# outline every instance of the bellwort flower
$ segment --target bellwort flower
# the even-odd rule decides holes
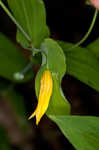
[[[36,117],[36,124],[37,126],[39,122],[42,117],[46,111],[48,107],[51,95],[52,95],[53,84],[52,75],[50,71],[49,70],[45,70],[42,75],[41,77],[40,90],[39,94],[38,103],[36,108],[34,112],[29,118],[30,119],[34,117],[35,115]]]

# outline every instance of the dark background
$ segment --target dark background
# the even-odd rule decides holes
[[[25,134],[20,130],[17,121],[14,117],[11,106],[9,107],[8,103],[1,98],[0,99],[0,113],[3,117],[0,118],[0,124],[3,124],[6,133],[9,139],[9,144],[13,150],[41,150],[45,149],[50,150],[74,150],[74,149],[67,139],[63,136],[57,126],[46,117],[45,115],[41,120],[40,124],[37,128],[35,125],[35,119],[29,121],[29,128],[27,133]],[[95,9],[91,6],[85,5],[85,0],[78,0],[74,1],[74,0],[69,1],[63,0],[58,1],[56,0],[44,0],[46,8],[47,14],[47,23],[51,31],[51,37],[55,39],[62,40],[75,43],[79,41],[84,35],[87,31],[90,25]],[[66,97],[72,105],[72,109],[71,113],[74,115],[92,115],[99,116],[99,93],[94,90],[86,85],[82,83],[70,75],[66,75],[63,79],[62,86],[64,93]],[[35,95],[34,82],[34,78],[33,81],[25,84],[15,85],[16,90],[21,93],[24,97],[24,101],[27,114],[26,113],[27,119],[33,111],[37,103]],[[0,32],[2,32],[12,40],[19,48],[21,52],[22,52],[26,59],[28,59],[29,53],[23,50],[18,44],[15,39],[16,31],[16,27],[2,9],[0,7]],[[99,35],[99,18],[98,16],[96,21],[95,26],[87,40],[81,45],[84,46],[96,39]],[[34,67],[36,73],[37,69],[38,71],[39,66]],[[6,79],[0,78],[1,81]],[[10,82],[9,80],[5,82]],[[6,5],[6,1],[4,1]]]

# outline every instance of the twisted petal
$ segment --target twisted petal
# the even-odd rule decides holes
[[[41,79],[40,90],[38,102],[38,104],[35,111],[34,112],[29,118],[30,119],[34,117],[35,115],[36,117],[36,124],[37,126],[39,122],[42,117],[46,111],[47,110],[51,95],[52,95],[52,91],[53,85],[52,75],[50,71],[49,70],[45,70],[42,75]]]

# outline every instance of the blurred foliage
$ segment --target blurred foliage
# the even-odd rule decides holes
[[[4,129],[0,126],[0,149],[3,150],[12,150],[12,148],[10,147],[8,138]]]
[[[10,105],[12,110],[13,110],[15,117],[19,124],[22,130],[23,129],[24,131],[28,130],[28,121],[26,117],[26,113],[24,103],[24,97],[20,94],[22,93],[17,92],[13,87],[10,87],[9,89],[1,94],[2,95],[7,99],[7,101]]]
[[[28,72],[23,80],[19,80],[19,81],[14,78],[14,74],[18,72],[20,72],[26,67],[27,63],[27,62],[24,57],[23,57],[21,53],[15,45],[16,44],[14,44],[6,37],[1,33],[0,34],[0,76],[10,80],[14,82],[25,82],[29,80],[33,77],[33,72],[31,70]]]

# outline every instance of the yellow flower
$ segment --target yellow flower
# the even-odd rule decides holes
[[[46,111],[47,110],[51,95],[52,95],[52,91],[53,85],[52,75],[50,71],[49,70],[45,70],[42,75],[41,77],[40,90],[39,95],[38,104],[34,112],[29,118],[30,119],[34,117],[35,115],[36,117],[36,124],[37,126],[39,122],[42,117]]]

